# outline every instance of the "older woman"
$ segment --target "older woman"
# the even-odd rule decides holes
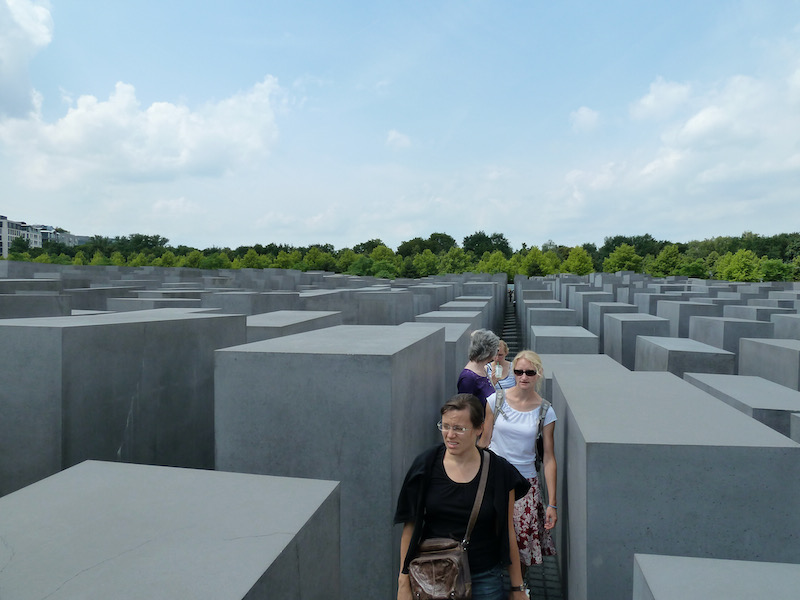
[[[408,471],[398,499],[395,522],[404,524],[401,539],[401,570],[398,580],[398,600],[411,600],[412,596],[408,574],[409,563],[416,555],[420,542],[427,538],[444,537],[459,540],[463,538],[477,492],[484,453],[475,445],[483,429],[484,410],[477,398],[470,394],[457,394],[441,408],[441,420],[438,424],[444,443],[427,450],[416,458]],[[511,586],[510,600],[526,600],[512,518],[515,500],[525,495],[530,484],[504,459],[487,451],[489,458],[488,477],[483,500],[467,551],[472,581],[472,600],[502,600],[505,595],[503,587],[503,571],[508,568]]]
[[[508,345],[501,338],[496,357],[487,367],[487,371],[490,375],[491,381],[495,388],[499,387],[503,389],[507,389],[514,386],[516,383],[511,367],[511,363],[506,358],[509,351]]]
[[[478,398],[484,408],[484,421],[483,434],[479,443],[479,447],[487,447],[492,435],[493,422],[491,409],[487,407],[487,400],[496,392],[491,381],[487,376],[486,366],[496,357],[499,345],[499,339],[497,335],[487,329],[477,329],[470,336],[469,360],[459,376],[457,387],[459,393],[473,394]]]
[[[527,495],[514,504],[514,521],[523,573],[529,565],[542,564],[542,557],[556,554],[550,533],[557,521],[557,467],[554,452],[554,431],[556,416],[552,407],[548,407],[543,423],[543,456],[542,463],[548,497],[544,502],[536,468],[536,453],[535,448],[539,415],[543,399],[538,393],[543,377],[543,366],[540,356],[531,350],[522,350],[513,360],[512,369],[517,385],[505,391],[505,401],[494,420],[495,425],[490,449],[507,459],[532,485]]]

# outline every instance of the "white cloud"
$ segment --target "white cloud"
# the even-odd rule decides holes
[[[47,2],[34,2],[26,0],[7,0],[0,3],[0,115],[20,117],[28,113],[33,107],[33,94],[28,75],[28,65],[37,52],[48,45],[52,39],[53,23]]]
[[[407,148],[411,146],[411,140],[407,135],[403,134],[398,131],[393,129],[389,131],[387,137],[386,141],[386,145],[392,148],[398,149]]]
[[[570,113],[570,121],[574,132],[588,132],[593,130],[597,127],[599,119],[599,113],[587,107],[584,106]]]
[[[646,119],[650,118],[661,119],[671,116],[680,106],[686,103],[691,94],[691,85],[665,81],[662,77],[658,77],[650,86],[650,92],[629,106],[631,117],[635,119]]]
[[[0,147],[17,162],[23,178],[34,186],[56,188],[90,178],[112,181],[131,181],[172,179],[184,175],[220,175],[246,166],[267,155],[277,138],[274,104],[280,89],[275,79],[269,76],[250,89],[216,103],[210,103],[193,110],[186,106],[159,101],[146,108],[141,108],[132,85],[119,83],[106,101],[87,95],[79,97],[64,117],[52,124],[45,123],[37,112],[28,118],[0,121]]]

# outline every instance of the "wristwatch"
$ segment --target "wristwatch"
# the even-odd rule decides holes
[[[523,592],[527,589],[524,583],[517,586],[510,586],[510,591],[519,591]]]

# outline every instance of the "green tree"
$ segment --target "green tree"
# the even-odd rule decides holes
[[[370,257],[362,255],[357,255],[357,258],[351,263],[346,272],[348,274],[359,276],[366,276],[372,274],[373,261]]]
[[[78,250],[73,259],[72,264],[77,265],[85,265],[89,263],[86,256],[82,250]]]
[[[429,236],[427,247],[437,256],[447,252],[452,248],[457,246],[456,240],[448,234],[435,232]]]
[[[51,263],[51,259],[50,255],[46,252],[43,252],[33,259],[33,262],[38,263]]]
[[[791,281],[793,277],[793,266],[778,259],[770,258],[763,256],[760,261],[759,267],[762,281]]]
[[[111,254],[110,259],[110,263],[115,266],[125,266],[127,263],[123,254],[118,249]]]
[[[430,249],[426,248],[422,253],[413,257],[412,262],[414,269],[419,276],[424,277],[438,274],[439,265],[437,257]]]
[[[198,250],[193,250],[181,258],[179,262],[179,266],[190,268],[201,268],[201,264],[204,257],[203,253]]]
[[[356,254],[360,254],[369,255],[373,250],[379,246],[385,246],[381,239],[375,238],[359,244],[353,245],[353,250]]]
[[[266,266],[262,256],[257,253],[255,249],[250,248],[241,259],[238,259],[240,262],[239,268],[261,269]],[[234,259],[235,264],[237,259]],[[235,265],[233,268],[237,268]]]
[[[504,272],[506,272],[508,268],[508,260],[502,252],[498,250],[491,253],[484,253],[483,257],[476,266],[476,270],[481,273],[487,273],[494,274]]]
[[[358,256],[353,250],[348,248],[340,252],[336,260],[335,269],[336,273],[346,273],[352,264],[357,260]]]
[[[613,250],[603,262],[603,271],[610,273],[621,271],[629,271],[640,272],[643,260],[636,252],[634,247],[626,243],[623,243]]]
[[[578,275],[585,275],[593,271],[593,265],[592,260],[587,251],[582,246],[576,246],[570,251],[566,261],[561,264],[561,268],[563,272],[572,273]]]
[[[760,268],[760,261],[753,251],[741,249],[730,257],[721,274],[724,279],[729,281],[748,282],[759,281],[761,277]]]
[[[439,268],[439,274],[461,274],[470,271],[472,267],[467,253],[461,248],[453,246],[441,257]]]
[[[654,276],[659,277],[663,277],[677,274],[682,264],[682,258],[677,245],[672,244],[664,247],[658,254],[655,259],[649,267],[649,273]]]
[[[561,267],[562,261],[554,249],[545,251],[543,247],[543,254],[541,264],[545,276],[546,275],[556,274],[561,272]]]
[[[316,246],[312,246],[305,255],[303,259],[307,266],[308,270],[319,271],[335,271],[336,267],[336,260],[330,252],[323,250]]]
[[[545,264],[545,260],[544,253],[537,247],[535,246],[529,249],[525,255],[521,257],[520,273],[529,276],[542,276],[548,273]]]
[[[129,266],[137,267],[144,266],[149,266],[153,258],[143,252],[139,252],[130,257],[128,262]]]
[[[296,265],[302,261],[302,253],[298,250],[294,250],[290,252],[286,252],[285,250],[281,250],[278,254],[275,261],[271,266],[274,268],[289,269],[294,269]]]
[[[20,236],[21,237],[15,237],[11,242],[9,246],[9,253],[22,254],[30,250],[30,243],[28,239]]]
[[[206,256],[204,256],[200,263],[200,269],[229,269],[232,267],[232,263],[228,254],[224,251],[216,251]]]
[[[110,260],[107,259],[103,252],[98,249],[94,253],[93,257],[89,264],[96,266],[106,266],[110,264]]]

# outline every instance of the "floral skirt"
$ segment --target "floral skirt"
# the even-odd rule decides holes
[[[529,492],[522,498],[515,502],[513,520],[519,549],[520,559],[523,565],[529,566],[542,563],[542,557],[555,555],[556,551],[549,532],[544,527],[546,520],[545,508],[542,501],[537,477],[527,479],[531,485]]]

